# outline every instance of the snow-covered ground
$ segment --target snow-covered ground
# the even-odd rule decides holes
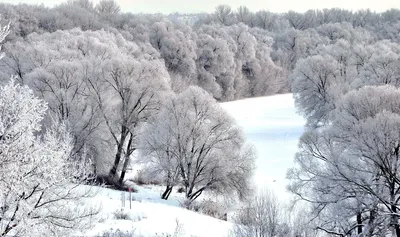
[[[291,94],[273,96],[248,99],[221,104],[236,120],[244,130],[249,142],[255,146],[258,157],[256,164],[257,168],[255,172],[254,181],[257,187],[261,189],[265,187],[274,191],[281,201],[290,199],[285,189],[287,182],[285,178],[287,169],[293,166],[293,158],[297,148],[298,140],[303,131],[305,120],[295,113],[294,102]],[[132,209],[129,208],[129,201],[126,202],[125,212],[131,220],[122,220],[115,217],[116,211],[121,210],[121,192],[105,189],[100,189],[99,195],[93,199],[93,203],[99,203],[103,207],[99,221],[93,229],[86,232],[85,236],[95,236],[109,229],[119,229],[125,231],[130,231],[134,230],[135,236],[179,236],[219,237],[228,236],[232,227],[231,223],[223,221],[180,208],[180,195],[174,192],[168,201],[160,200],[159,193],[163,190],[159,187],[139,187],[139,192],[132,195],[136,201],[132,202]],[[173,234],[179,231],[178,235]]]
[[[100,188],[97,196],[90,201],[93,204],[102,206],[101,212],[93,229],[86,231],[83,235],[88,237],[101,236],[101,234],[111,229],[116,230],[118,229],[123,232],[134,233],[134,237],[165,237],[169,236],[174,237],[190,236],[219,237],[229,236],[229,233],[232,228],[232,223],[224,221],[191,211],[185,209],[180,207],[180,195],[174,192],[167,201],[160,199],[160,195],[161,189],[157,187],[146,186],[144,187],[138,187],[138,193],[132,193],[132,203],[129,202],[129,194],[125,191],[125,208],[122,207],[122,203],[121,192],[109,189]],[[122,213],[127,217],[123,219],[115,215]]]
[[[285,187],[287,183],[286,176],[287,169],[293,166],[294,156],[297,150],[298,140],[302,133],[305,122],[303,118],[295,113],[294,100],[291,94],[278,95],[266,97],[254,98],[224,103],[223,107],[236,119],[237,123],[241,125],[250,143],[254,144],[257,151],[258,158],[256,162],[256,169],[254,179],[257,187],[261,189],[266,187],[273,190],[280,199],[288,200],[289,196]]]

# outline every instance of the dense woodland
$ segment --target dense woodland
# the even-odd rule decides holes
[[[35,226],[38,234],[50,226],[57,236],[65,229],[84,228],[81,219],[94,215],[97,210],[73,211],[70,204],[89,194],[71,192],[81,184],[96,180],[124,190],[124,178],[131,164],[132,154],[139,154],[137,161],[144,168],[143,175],[165,186],[162,198],[167,200],[173,187],[182,186],[189,204],[206,191],[244,200],[251,196],[251,177],[254,166],[255,152],[247,145],[242,131],[218,104],[223,101],[293,92],[298,110],[307,120],[307,129],[300,141],[295,167],[288,172],[289,188],[299,202],[310,205],[310,221],[287,232],[288,226],[273,217],[266,207],[278,212],[267,197],[255,198],[249,207],[261,216],[250,215],[247,208],[240,214],[242,228],[237,228],[237,236],[310,236],[306,229],[337,236],[400,236],[400,89],[400,10],[394,9],[378,14],[370,10],[350,11],[342,9],[310,10],[304,13],[288,12],[279,14],[266,11],[251,12],[245,6],[234,10],[225,5],[218,6],[213,13],[159,15],[123,13],[114,0],[102,0],[96,6],[89,0],[71,0],[50,9],[42,5],[0,4],[2,50],[3,56],[0,62],[0,236],[17,232],[23,237]],[[61,202],[68,211],[63,216],[55,210],[53,204]],[[9,159],[18,156],[17,163]],[[6,170],[19,170],[12,174]]]

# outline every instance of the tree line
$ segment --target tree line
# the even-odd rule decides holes
[[[398,102],[400,75],[400,49],[398,32],[392,31],[398,23],[396,10],[391,10],[380,14],[366,14],[362,25],[358,25],[351,21],[318,26],[315,30],[328,37],[311,37],[315,46],[309,49],[307,54],[298,59],[288,78],[298,111],[307,119],[307,128],[299,141],[299,150],[295,157],[296,166],[288,171],[288,177],[290,181],[289,190],[300,200],[310,204],[310,217],[314,222],[313,227],[330,236],[400,236],[399,209],[400,192],[399,185],[399,159]],[[393,23],[384,23],[393,20]]]

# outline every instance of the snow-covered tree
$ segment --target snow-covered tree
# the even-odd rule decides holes
[[[197,48],[196,41],[196,34],[187,26],[178,27],[167,21],[161,21],[153,24],[148,33],[149,37],[149,41],[152,45],[160,54],[164,61],[172,80],[173,86],[176,91],[182,90],[182,85],[186,85],[195,84],[196,74],[197,74],[196,65],[197,54],[196,53]]]
[[[240,6],[235,13],[236,20],[250,26],[251,27],[255,26],[250,24],[254,23],[254,18],[254,13],[253,13],[245,6]]]
[[[41,121],[45,114],[47,107],[45,102],[35,97],[32,90],[25,86],[21,86],[12,81],[0,89],[0,235],[5,236],[9,235],[16,236],[69,236],[73,231],[88,227],[86,218],[94,215],[93,209],[88,207],[83,198],[88,194],[80,185],[87,180],[88,163],[78,162],[70,156],[73,147],[72,140],[65,127],[60,124],[46,128],[46,132],[42,135],[38,135],[41,128]]]
[[[230,6],[228,5],[218,5],[215,9],[214,15],[216,20],[218,23],[226,26],[230,25],[234,23],[234,14]]]
[[[234,230],[234,237],[273,237],[278,236],[279,230],[280,225],[282,220],[282,204],[278,200],[276,196],[272,191],[268,190],[264,190],[249,200],[245,206],[240,210],[235,218],[236,224]]]
[[[287,206],[284,202],[280,202],[279,197],[277,197],[273,191],[266,188],[259,191],[250,198],[247,199],[243,206],[234,214],[233,219],[235,225],[232,232],[232,236],[241,237],[313,237],[320,236],[313,225],[315,223],[308,218],[309,212],[306,206],[299,208],[291,205]]]
[[[208,93],[197,87],[190,87],[165,105],[158,115],[147,125],[142,134],[140,149],[143,156],[142,161],[162,173],[167,187],[164,198],[168,198],[168,189],[172,189],[173,185],[180,184],[184,187],[186,198],[193,201],[205,191],[215,192],[231,197],[245,197],[250,189],[250,180],[253,168],[253,151],[247,147],[241,130]]]
[[[335,60],[331,56],[327,55],[326,56],[316,55],[299,61],[295,69],[290,77],[292,81],[292,90],[294,94],[296,105],[301,114],[305,116],[308,120],[309,125],[314,126],[327,121],[329,112],[334,108],[334,96],[336,95],[332,90],[336,84],[337,72],[337,65]]]
[[[273,52],[274,56],[274,60],[282,67],[286,69],[289,73],[292,72],[295,67],[298,60],[313,55],[313,50],[320,45],[328,44],[329,40],[325,37],[318,34],[315,29],[308,29],[303,31],[294,29],[288,29],[283,31],[277,32],[274,36],[274,45],[275,51]]]
[[[289,26],[288,22],[285,18],[281,17],[281,15],[267,11],[263,10],[256,12],[254,17],[256,26],[260,28],[271,32],[275,32],[283,30],[288,28]]]
[[[66,124],[74,139],[74,153],[88,152],[95,160],[95,164],[100,165],[102,158],[99,148],[104,146],[99,134],[99,128],[103,121],[96,101],[91,96],[86,81],[95,77],[100,63],[113,55],[114,49],[119,47],[115,44],[117,40],[115,35],[102,31],[90,32],[76,29],[69,31],[59,31],[52,33],[40,34],[32,34],[27,37],[26,41],[10,42],[5,45],[6,56],[0,65],[4,65],[5,76],[18,75],[18,81],[31,87],[37,95],[48,103],[49,108],[45,122],[50,117]]]
[[[110,178],[118,180],[119,185],[123,184],[124,176],[128,166],[131,155],[136,148],[136,141],[139,128],[150,116],[155,114],[160,108],[164,99],[168,94],[170,90],[168,73],[162,61],[142,52],[136,44],[126,42],[126,51],[119,51],[110,58],[102,61],[95,77],[87,80],[100,109],[107,128],[108,137],[111,139],[116,147],[116,151],[109,174]],[[116,176],[119,166],[122,161],[124,162],[121,175]]]
[[[357,86],[370,85],[382,85],[389,84],[398,87],[400,86],[400,45],[386,40],[384,41],[379,41],[372,45],[368,46],[371,50],[367,60],[363,63],[363,65],[360,69],[360,74],[357,79]]]
[[[113,0],[102,0],[98,2],[95,7],[96,11],[100,14],[106,15],[111,14],[115,14],[119,13],[121,9],[119,5]]]
[[[292,170],[289,175],[293,182],[290,188],[299,198],[311,202],[322,221],[320,228],[325,231],[341,235],[360,234],[367,236],[385,235],[400,236],[400,229],[398,217],[400,183],[398,175],[400,166],[399,145],[400,134],[399,127],[399,107],[400,91],[395,87],[386,85],[377,87],[368,86],[348,93],[336,103],[336,109],[332,112],[330,123],[321,129],[308,132],[303,135],[300,142],[300,151],[296,156],[297,167]]]
[[[4,41],[7,36],[10,32],[9,27],[10,29],[10,24],[6,24],[8,25],[2,26],[0,24],[0,43]],[[0,59],[1,59],[5,56],[4,55],[2,52],[0,55]],[[0,49],[1,51],[1,47],[0,45]]]

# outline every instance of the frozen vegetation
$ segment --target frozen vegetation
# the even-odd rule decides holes
[[[50,8],[43,5],[13,4],[0,3],[0,236],[99,236],[103,237],[152,236],[308,237],[321,236],[362,237],[400,236],[400,9],[392,9],[378,13],[371,10],[350,11],[338,8],[297,12],[274,13],[264,10],[253,12],[244,6],[232,10],[228,5],[218,5],[213,13],[161,15],[123,13],[115,0],[70,0]],[[128,190],[134,190],[132,204],[128,199]]]

